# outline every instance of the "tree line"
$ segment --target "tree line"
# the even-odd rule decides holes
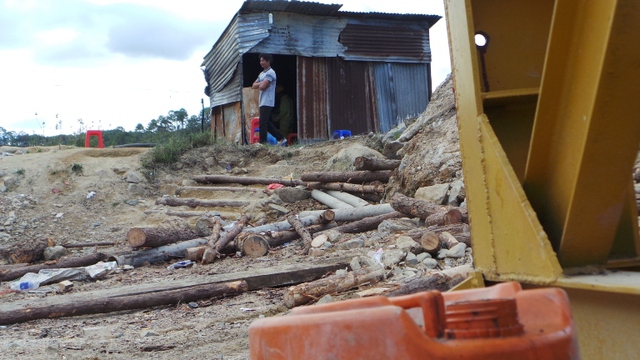
[[[109,130],[103,130],[103,140],[106,147],[137,143],[161,143],[177,133],[181,135],[193,134],[210,131],[210,108],[206,107],[197,115],[189,115],[184,108],[169,111],[166,115],[162,115],[150,120],[146,127],[142,123],[138,123],[133,131],[125,131],[122,126]],[[19,147],[38,146],[72,145],[72,146],[85,147],[85,135],[87,128],[82,119],[78,119],[78,130],[73,134],[65,134],[50,136],[39,135],[35,133],[31,134],[24,132],[9,131],[0,126],[0,146],[15,146]],[[97,137],[91,137],[91,146],[97,146]]]

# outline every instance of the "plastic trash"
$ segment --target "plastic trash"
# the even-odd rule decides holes
[[[380,248],[375,252],[371,251],[368,254],[375,262],[384,267],[384,265],[382,261],[383,250],[384,249]]]
[[[86,197],[86,199],[90,199],[94,197],[96,194],[96,192],[94,191],[92,191],[88,193]]]
[[[87,274],[93,279],[98,279],[103,277],[113,270],[117,268],[117,264],[116,260],[111,262],[99,262],[93,265],[84,268]]]
[[[194,264],[193,261],[189,260],[184,260],[186,261],[180,261],[170,265],[167,268],[167,270],[173,270],[179,268],[186,268],[193,265]]]
[[[61,269],[43,269],[37,273],[27,273],[18,280],[14,282],[10,286],[12,290],[21,291],[31,290],[39,288],[41,286],[59,282],[65,280],[70,280],[75,281],[82,280],[87,278],[87,274],[84,269],[72,268],[63,268]]]

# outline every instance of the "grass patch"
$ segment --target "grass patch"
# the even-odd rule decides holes
[[[196,134],[191,134],[169,138],[166,142],[159,144],[142,159],[142,166],[147,169],[154,169],[159,166],[169,165],[177,162],[185,152],[192,149],[211,145],[213,141],[210,133],[198,133]]]
[[[83,165],[78,163],[73,163],[71,169],[72,172],[77,175],[81,175],[83,172]]]
[[[25,174],[25,170],[22,168],[21,168],[17,170],[16,173],[18,175],[23,176]]]

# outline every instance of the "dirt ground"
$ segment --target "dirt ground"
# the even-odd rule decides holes
[[[155,204],[157,197],[174,194],[177,186],[195,185],[193,175],[218,174],[283,177],[288,175],[297,178],[305,171],[322,171],[330,157],[355,143],[368,144],[371,139],[364,137],[286,148],[267,147],[256,144],[249,146],[221,145],[194,150],[184,155],[179,163],[154,173],[141,167],[141,160],[149,148],[122,148],[92,149],[59,147],[23,149],[1,148],[0,171],[4,178],[5,192],[0,193],[0,249],[6,252],[44,237],[58,245],[92,242],[114,242],[115,246],[99,247],[105,253],[131,251],[125,237],[128,230],[138,226],[170,226],[193,225],[194,220],[164,215],[166,208]],[[0,327],[0,358],[60,359],[176,359],[248,359],[248,327],[253,320],[262,317],[287,315],[282,299],[283,289],[275,288],[249,292],[235,297],[219,299],[206,299],[190,303],[103,314],[38,320]],[[300,256],[294,245],[279,247],[260,259],[235,256],[207,265],[197,265],[185,269],[167,270],[168,263],[153,264],[129,270],[118,269],[102,280],[74,282],[72,293],[168,280],[185,279],[293,264],[310,264],[366,254],[380,243],[365,248],[332,250],[319,257]],[[0,303],[24,300],[37,301],[41,297],[66,296],[47,287],[31,292],[8,292],[9,282],[0,284]],[[256,193],[216,192],[216,198],[254,200],[272,195],[262,186],[254,186],[263,190]],[[292,211],[327,208],[310,199],[299,203],[280,204]],[[225,219],[236,220],[245,209],[209,208],[206,211],[219,211]],[[253,208],[254,216],[261,212],[271,222],[283,214]],[[67,256],[77,256],[97,251],[91,247],[71,249]],[[337,300],[353,297],[355,290],[333,297]],[[204,210],[184,207],[184,211]]]

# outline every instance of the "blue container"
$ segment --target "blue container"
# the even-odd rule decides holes
[[[351,131],[349,130],[335,130],[333,133],[333,139],[342,139],[346,137],[351,137],[352,135]]]

